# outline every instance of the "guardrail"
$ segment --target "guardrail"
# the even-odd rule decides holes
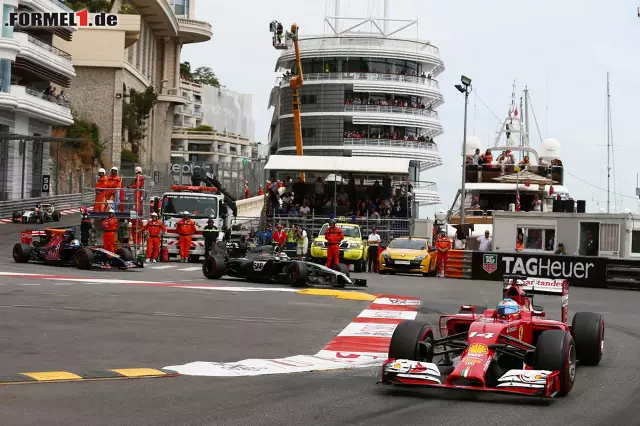
[[[52,203],[56,210],[62,211],[63,210],[74,209],[82,207],[83,205],[92,206],[94,201],[93,191],[87,191],[83,193],[68,194],[62,195],[5,201],[0,202],[0,218],[11,218],[14,211],[25,210],[35,207],[39,203]],[[168,187],[161,186],[150,188],[150,196],[158,196],[168,191]]]

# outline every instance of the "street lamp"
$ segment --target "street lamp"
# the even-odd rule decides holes
[[[466,168],[466,150],[467,128],[467,121],[468,99],[469,94],[472,90],[471,82],[472,80],[468,77],[461,75],[461,84],[454,85],[459,92],[464,94],[465,99],[464,120],[464,130],[462,150],[462,175],[461,196],[460,225],[464,225],[466,212],[465,211],[466,189],[465,190]]]

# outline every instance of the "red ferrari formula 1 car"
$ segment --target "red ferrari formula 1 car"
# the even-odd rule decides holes
[[[416,385],[432,387],[515,394],[550,398],[568,395],[574,384],[577,363],[595,366],[601,361],[604,348],[604,321],[601,314],[580,311],[574,315],[571,327],[567,323],[569,287],[568,280],[546,280],[531,284],[525,276],[505,276],[502,300],[495,310],[463,305],[458,314],[441,316],[439,322],[440,338],[436,339],[433,328],[427,323],[417,320],[404,321],[394,330],[389,349],[389,359],[383,363],[381,383],[391,385]],[[534,293],[562,296],[562,321],[547,319],[543,308],[532,303]]]

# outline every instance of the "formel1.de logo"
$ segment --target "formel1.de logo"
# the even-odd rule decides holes
[[[5,22],[5,26],[18,27],[116,27],[118,24],[118,14],[102,13],[91,14],[86,10],[74,12],[14,12],[9,14],[9,20]]]

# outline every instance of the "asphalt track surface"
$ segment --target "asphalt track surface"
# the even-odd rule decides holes
[[[486,424],[499,425],[640,425],[640,308],[640,292],[571,288],[570,317],[577,310],[603,312],[606,321],[605,354],[599,367],[579,367],[575,386],[568,397],[549,402],[524,398],[392,388],[376,385],[379,369],[367,369],[230,378],[181,376],[172,378],[13,385],[0,386],[1,424],[20,425],[417,425],[427,424],[448,425]],[[250,358],[267,358],[316,353],[370,303],[289,293],[219,291],[125,284],[69,282],[0,276],[0,375],[32,371],[66,370],[73,371],[142,367],[156,368],[195,361],[235,361]],[[495,304],[500,295],[500,283],[397,276],[368,276],[370,292],[421,297],[422,304],[418,318],[435,324],[439,314],[456,311],[462,303]],[[23,226],[10,224],[0,225],[0,271],[168,282],[207,283],[199,271],[156,270],[148,269],[127,272],[97,271],[88,273],[69,268],[13,264],[10,251]],[[559,312],[559,300],[541,297],[536,299],[555,318]],[[77,216],[64,218],[62,224],[77,222]],[[246,287],[246,283],[229,281],[225,285]]]

